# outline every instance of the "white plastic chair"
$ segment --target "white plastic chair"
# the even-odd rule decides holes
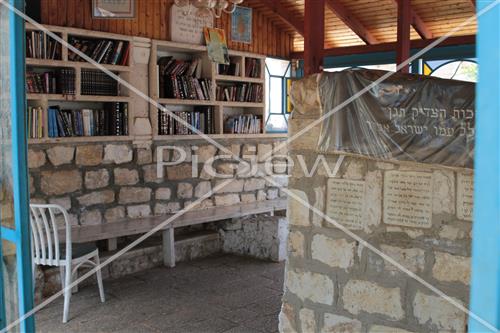
[[[61,281],[64,292],[64,300],[63,323],[68,322],[69,306],[72,290],[64,287],[71,285],[73,280],[77,275],[77,269],[88,263],[92,267],[97,267],[100,265],[99,252],[95,244],[72,244],[71,239],[71,228],[68,214],[64,208],[58,205],[50,204],[30,204],[30,213],[32,241],[33,273],[35,270],[35,265],[43,265],[60,267]],[[66,240],[65,244],[59,244],[58,227],[56,219],[56,214],[62,214],[65,225]],[[97,269],[96,274],[101,302],[105,302],[105,298],[102,280],[101,270]],[[32,278],[35,279],[35,272]]]

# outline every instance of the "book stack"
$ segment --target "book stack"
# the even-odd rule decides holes
[[[95,136],[124,136],[128,135],[128,103],[111,102],[113,103],[104,103],[103,109],[89,109],[73,110],[61,109],[57,106],[49,107],[48,112],[48,125],[49,137]]]
[[[85,69],[81,69],[81,95],[108,96],[119,96],[119,86],[117,81],[109,76],[105,73],[101,71],[97,70]]]
[[[240,76],[240,64],[238,63],[230,63],[229,65],[219,64],[218,67],[218,74],[221,75]]]
[[[69,68],[67,69],[59,69],[54,71],[50,71],[42,73],[32,72],[28,71],[26,74],[26,88],[28,93],[47,94],[58,94],[75,95],[75,70]]]
[[[246,83],[242,84],[229,85],[221,86],[217,86],[216,92],[217,100],[222,101],[243,102],[262,103],[263,99],[263,89],[262,85],[258,84],[249,84]]]
[[[43,134],[45,125],[44,116],[44,111],[42,107],[28,107],[28,125],[27,123],[28,131],[28,138],[33,139],[38,139],[43,138]]]
[[[78,37],[69,37],[69,43],[77,49],[98,63],[103,64],[120,65],[127,66],[130,50],[129,42],[125,41],[102,39],[86,39]],[[85,60],[70,50],[68,54],[68,59],[71,61],[85,61]]]
[[[195,100],[211,100],[211,80],[201,78],[202,66],[202,62],[201,58],[190,60],[177,60],[172,57],[163,57],[158,60],[159,86],[159,92],[160,98],[192,99]]]
[[[62,55],[61,46],[58,42],[51,37],[40,31],[31,31],[26,33],[26,57],[29,58],[43,59],[56,60],[60,60]]]
[[[245,73],[246,77],[256,78],[260,78],[261,74],[261,64],[260,59],[248,58],[245,61]]]
[[[262,116],[250,115],[239,115],[241,116],[227,118],[225,122],[224,131],[225,133],[238,134],[258,134],[262,133]]]
[[[206,134],[215,134],[214,109],[210,106],[196,106],[193,111],[178,111],[172,112],[177,116],[198,130]],[[186,126],[170,115],[166,111],[158,110],[158,127],[159,135],[184,135],[195,134],[190,127]]]

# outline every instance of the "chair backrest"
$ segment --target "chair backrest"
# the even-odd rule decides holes
[[[67,211],[61,206],[53,204],[30,204],[30,217],[32,240],[32,254],[34,263],[42,265],[59,266],[61,260],[67,260],[71,261],[72,256],[71,249],[71,228],[69,222],[69,217]],[[65,240],[66,246],[65,253],[65,257],[61,259],[59,233],[56,217],[57,214],[62,214],[64,221],[64,225],[66,237]]]

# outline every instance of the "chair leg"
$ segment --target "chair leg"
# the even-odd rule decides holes
[[[105,303],[105,295],[103,285],[102,277],[102,273],[100,267],[100,260],[99,255],[98,253],[95,257],[96,271],[96,275],[99,291],[101,302]]]
[[[63,319],[63,323],[67,323],[69,314],[69,308],[71,296],[72,294],[70,286],[72,282],[72,276],[71,267],[66,266],[65,269],[65,283],[64,283],[66,287],[64,289],[64,306]]]

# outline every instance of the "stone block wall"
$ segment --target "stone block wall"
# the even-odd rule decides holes
[[[299,165],[301,159],[310,171],[318,155],[315,150],[320,129],[318,125],[289,146],[289,150],[294,162],[289,187],[294,195],[330,217],[336,213],[335,219],[361,239],[366,241],[404,267],[461,304],[468,307],[471,245],[471,202],[472,173],[465,170],[453,170],[419,164],[400,164],[369,160],[357,157],[346,157],[337,173],[332,173],[340,155],[325,155],[326,164],[320,166],[310,179]],[[322,216],[304,206],[297,200],[290,198],[288,213],[290,228],[284,298],[280,319],[280,332],[466,332],[466,314],[346,233]],[[320,111],[316,88],[317,77],[312,76],[294,85],[295,112],[290,122],[290,137],[319,117]],[[417,195],[421,198],[394,198],[394,181],[399,177],[407,182],[402,193]],[[425,221],[415,218],[422,215],[431,216]],[[337,193],[346,193],[343,197]],[[346,216],[337,215],[344,212]]]

